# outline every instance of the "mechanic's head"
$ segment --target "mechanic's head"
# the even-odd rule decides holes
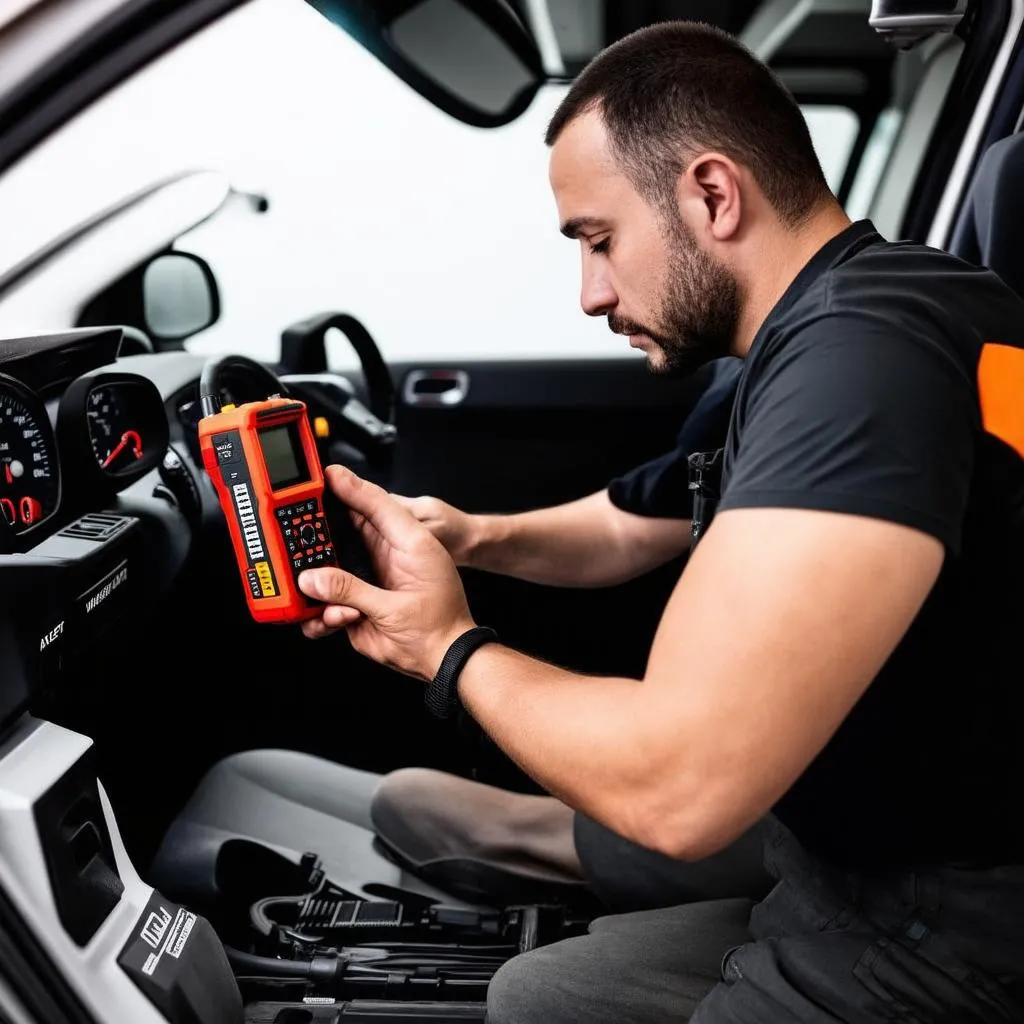
[[[545,140],[551,148],[550,175],[564,234],[581,240],[583,255],[582,305],[587,314],[607,316],[610,327],[647,352],[652,370],[678,373],[732,352],[751,275],[769,263],[784,233],[797,232],[822,208],[833,202],[799,106],[771,71],[730,35],[710,26],[691,22],[665,22],[635,32],[602,51],[577,78],[550,122]]]

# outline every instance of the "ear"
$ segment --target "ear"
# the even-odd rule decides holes
[[[738,233],[741,223],[743,199],[740,169],[736,163],[721,153],[702,153],[682,173],[677,184],[677,200],[681,217],[698,238],[710,235],[716,241],[725,241]]]

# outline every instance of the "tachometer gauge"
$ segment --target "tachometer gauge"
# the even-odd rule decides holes
[[[7,523],[17,533],[24,532],[50,516],[58,505],[60,491],[59,470],[52,430],[45,409],[35,396],[19,382],[0,373],[0,511]]]
[[[128,468],[144,456],[143,439],[139,429],[140,424],[132,423],[125,409],[125,405],[117,385],[97,387],[89,393],[86,406],[89,434],[93,450],[101,469],[113,473]]]
[[[70,384],[61,397],[57,414],[57,435],[60,447],[67,504],[79,501],[95,504],[126,488],[159,466],[168,445],[169,423],[161,394],[151,380],[133,373],[100,368],[83,374]]]

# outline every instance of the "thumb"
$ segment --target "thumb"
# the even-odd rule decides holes
[[[353,608],[371,618],[379,617],[383,609],[385,592],[354,575],[338,568],[325,567],[314,569],[308,569],[299,574],[297,581],[299,589],[310,598],[319,600],[331,605],[341,605]]]

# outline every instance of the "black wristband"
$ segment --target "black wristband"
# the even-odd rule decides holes
[[[453,641],[445,654],[435,677],[427,687],[424,696],[426,706],[431,713],[442,719],[449,718],[458,704],[457,682],[460,674],[469,656],[484,644],[498,641],[498,634],[492,627],[478,626],[466,631]]]

